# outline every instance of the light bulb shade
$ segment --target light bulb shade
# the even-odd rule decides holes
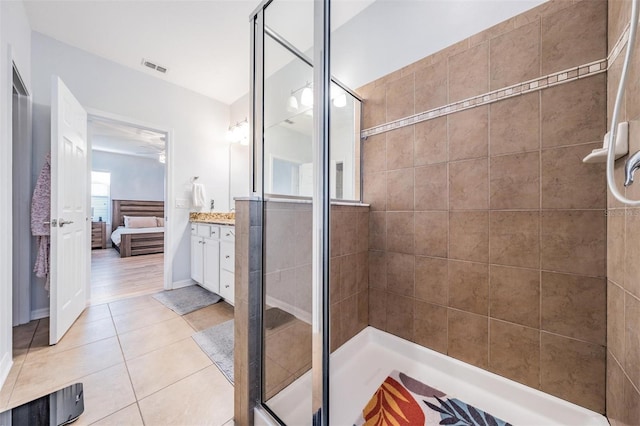
[[[301,104],[306,107],[311,107],[313,104],[313,92],[311,88],[309,87],[305,87],[302,92],[301,95]]]
[[[239,127],[240,139],[240,143],[243,144],[248,144],[249,129],[249,125],[248,122],[242,122]]]
[[[160,153],[159,156],[158,161],[163,164],[167,163],[166,162],[166,154],[164,153]]]
[[[232,134],[233,132],[233,140],[234,142],[238,142],[241,140],[242,136],[242,132],[239,126],[237,124],[233,129]]]
[[[347,94],[344,93],[340,94],[333,99],[333,103],[335,107],[341,108],[345,107],[347,103],[346,95]]]
[[[298,103],[297,98],[293,95],[291,95],[288,100],[287,107],[287,111],[290,112],[296,112],[298,109]]]

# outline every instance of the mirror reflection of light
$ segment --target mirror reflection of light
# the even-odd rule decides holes
[[[306,107],[309,107],[313,105],[313,92],[311,88],[309,87],[305,87],[302,92],[301,97],[301,104]]]
[[[342,93],[338,95],[333,99],[333,105],[336,107],[341,108],[346,106],[347,102],[346,95],[345,93]]]
[[[292,94],[289,98],[287,106],[287,111],[290,112],[297,112],[299,105],[298,107],[298,102],[296,97]]]

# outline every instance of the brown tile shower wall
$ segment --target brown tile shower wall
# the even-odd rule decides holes
[[[607,222],[608,233],[607,244],[607,293],[608,297],[607,318],[607,416],[612,425],[625,425],[640,424],[640,208],[625,208],[609,194]],[[640,45],[636,44],[634,61],[629,71],[628,82],[621,111],[621,121],[640,120]],[[630,1],[610,0],[608,8],[608,44],[610,51],[630,20]],[[612,65],[611,63],[607,84],[608,129],[623,64],[624,49]],[[618,186],[629,198],[640,199],[640,188],[637,183],[625,190],[622,186],[624,163],[627,157],[616,160],[616,179]],[[640,150],[639,138],[633,137],[630,144],[630,154]]]
[[[363,142],[364,201],[371,204],[369,250],[369,324],[404,338],[591,409],[605,412],[606,274],[606,200],[604,166],[583,164],[580,159],[601,143],[606,126],[606,74],[599,74],[535,92],[466,110],[373,136]],[[371,83],[358,90],[364,96],[363,129],[557,71],[603,59],[607,54],[607,1],[551,1]]]

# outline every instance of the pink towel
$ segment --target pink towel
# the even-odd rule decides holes
[[[32,234],[37,237],[38,253],[34,267],[34,271],[37,277],[46,278],[45,289],[49,291],[49,275],[50,229],[51,181],[50,153],[45,158],[45,163],[40,173],[33,193],[31,209],[31,226]]]

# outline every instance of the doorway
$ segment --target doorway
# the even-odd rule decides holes
[[[102,116],[93,115],[89,117],[88,130],[91,153],[91,192],[90,201],[91,227],[91,265],[89,303],[95,305],[125,298],[158,292],[165,288],[165,261],[164,250],[167,239],[165,233],[167,181],[167,132]]]

